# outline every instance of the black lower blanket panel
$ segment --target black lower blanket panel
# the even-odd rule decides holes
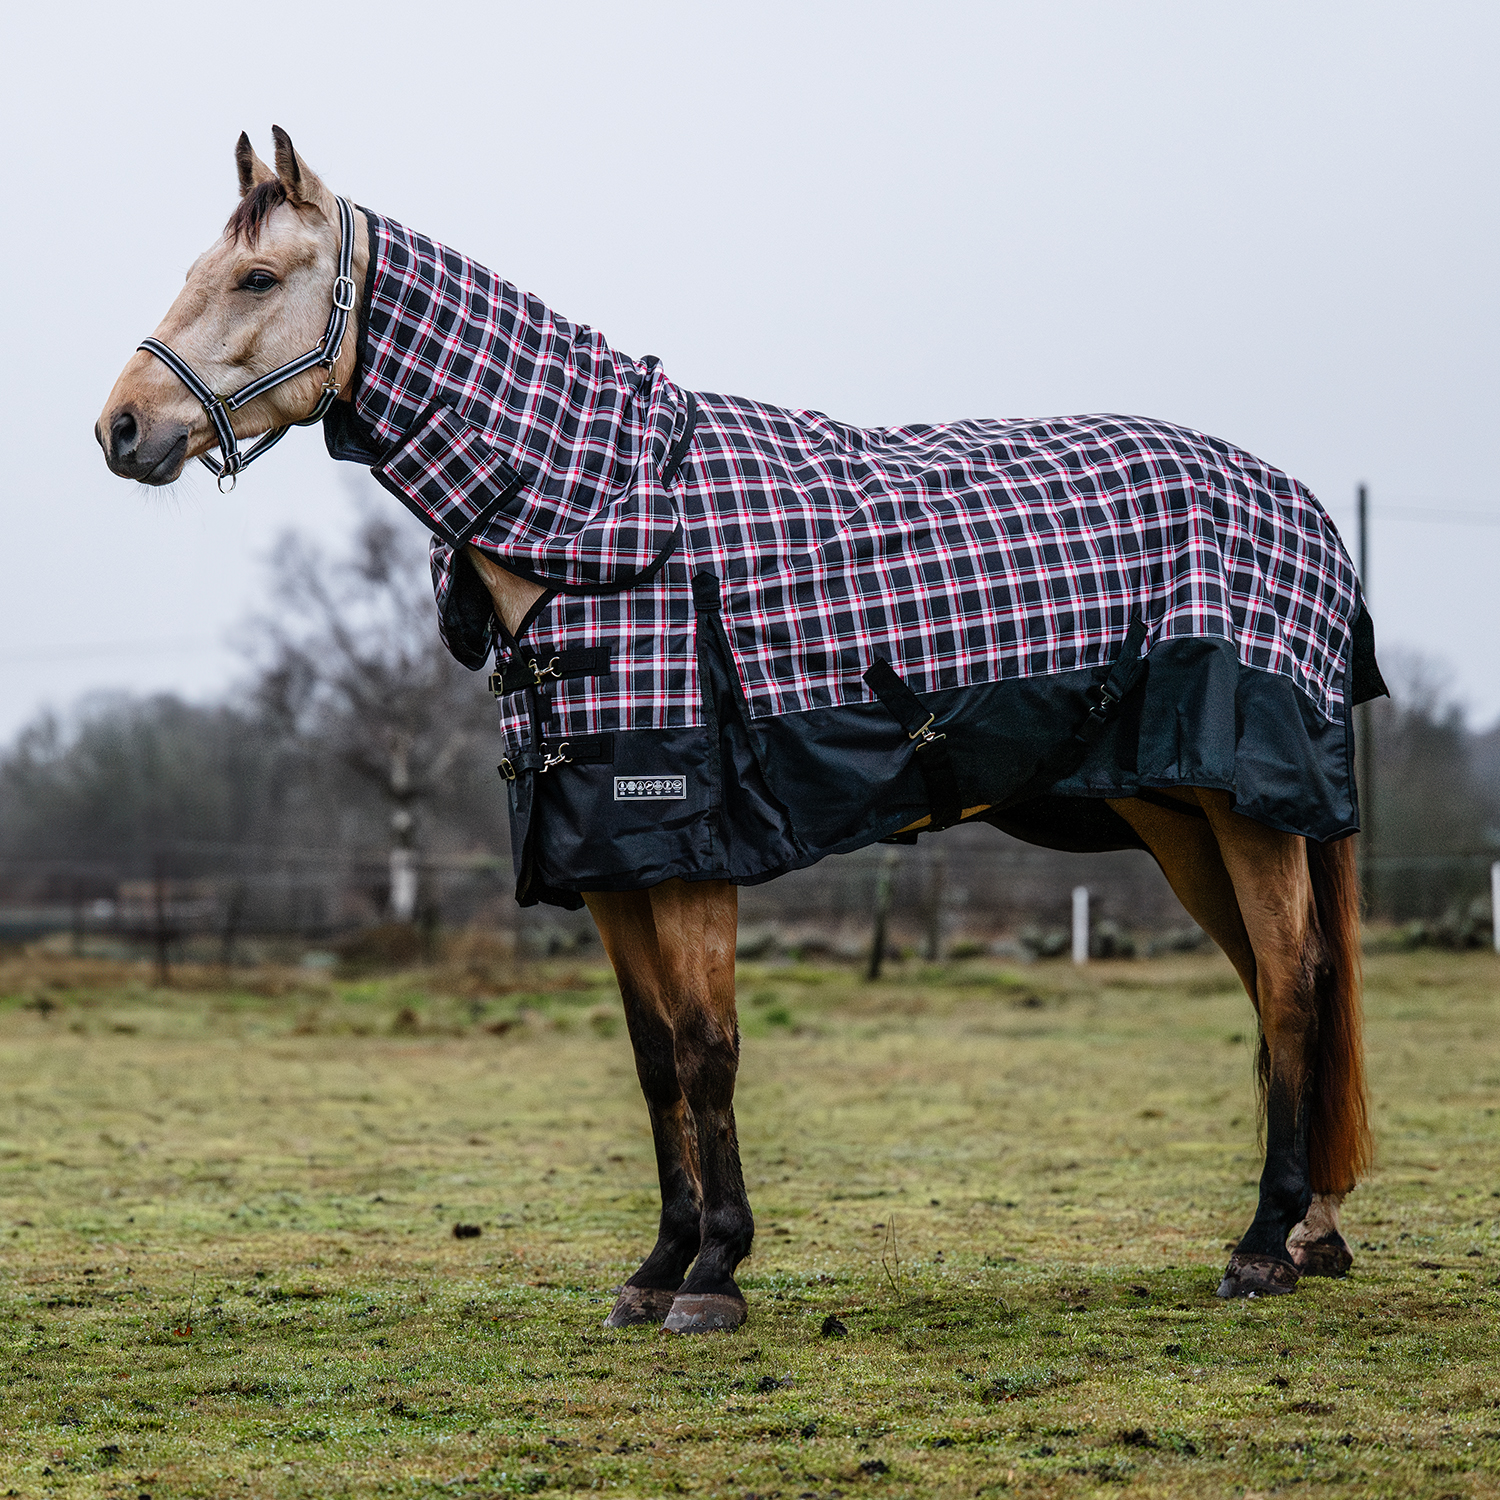
[[[655,359],[634,360],[465,256],[368,212],[370,253],[351,394],[324,419],[330,452],[360,462],[428,528],[440,632],[455,658],[476,671],[492,663],[521,901],[577,906],[584,891],[642,889],[673,877],[754,883],[895,834],[930,814],[936,828],[983,804],[988,820],[1032,842],[1082,851],[1136,846],[1135,837],[1106,801],[1153,788],[1222,787],[1249,818],[1322,841],[1357,828],[1350,706],[1383,691],[1356,572],[1327,513],[1299,482],[1221,439],[1149,418],[1103,415],[856,428],[819,414],[677,387]],[[503,629],[473,562],[477,553],[539,590],[515,631]]]
[[[635,890],[675,876],[753,884],[886,838],[929,814],[929,797],[910,740],[881,704],[842,706],[756,722],[719,672],[711,720],[700,727],[616,733],[611,763],[566,764],[509,782],[518,900],[577,908],[584,890]],[[1141,679],[1076,771],[1014,802],[1058,744],[1061,727],[1081,722],[1106,671],[1099,669],[932,694],[927,700],[950,744],[963,803],[995,808],[976,817],[1030,843],[1082,853],[1144,846],[1106,801],[1150,789],[1197,786],[1230,791],[1238,811],[1263,823],[1322,841],[1339,838],[1357,829],[1352,720],[1324,721],[1290,682],[1239,664],[1228,642],[1207,640],[1159,645],[1144,662]]]

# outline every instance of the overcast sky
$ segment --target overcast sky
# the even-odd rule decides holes
[[[282,124],[332,188],[467,252],[632,354],[657,353],[678,383],[819,409],[856,424],[1108,411],[1163,417],[1234,441],[1311,485],[1353,542],[1354,486],[1369,483],[1374,516],[1370,595],[1379,640],[1445,658],[1477,724],[1500,717],[1495,578],[1500,571],[1500,495],[1494,475],[1497,389],[1497,5],[1144,3],[752,5],[365,4],[19,8],[7,24],[0,454],[0,739],[48,705],[64,711],[93,689],[223,693],[244,670],[231,644],[236,623],[263,603],[265,553],[289,525],[337,543],[362,490],[406,527],[418,523],[356,469],[327,460],[317,431],[296,432],[224,498],[198,465],[171,491],[147,491],[107,473],[90,429],[137,340],[151,331],[235,202],[234,140],[243,128],[269,158],[271,123]]]

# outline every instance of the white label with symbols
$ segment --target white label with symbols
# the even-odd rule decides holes
[[[614,801],[655,800],[687,800],[686,777],[679,775],[661,776],[615,776],[614,781]]]

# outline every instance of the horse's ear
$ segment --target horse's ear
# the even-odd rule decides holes
[[[327,210],[333,202],[332,196],[321,181],[296,151],[288,133],[280,127],[273,125],[272,132],[275,145],[276,172],[292,203],[312,205]]]
[[[246,196],[256,186],[264,182],[274,180],[276,175],[258,156],[254,150],[247,133],[242,132],[236,145],[235,152],[241,197]]]

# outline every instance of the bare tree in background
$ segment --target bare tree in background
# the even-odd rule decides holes
[[[377,790],[390,810],[389,915],[398,922],[412,922],[419,909],[419,849],[423,810],[463,755],[477,754],[494,733],[494,711],[480,679],[455,663],[439,640],[427,571],[417,545],[389,520],[370,514],[360,523],[348,557],[332,563],[311,543],[295,533],[282,537],[270,560],[276,613],[259,623],[271,650],[258,687],[262,708],[308,744],[330,753]]]
[[[1377,727],[1375,776],[1380,818],[1376,889],[1379,913],[1399,920],[1435,916],[1482,893],[1487,877],[1487,862],[1500,853],[1500,785],[1484,776],[1487,739],[1468,732],[1447,665],[1424,654],[1394,647],[1384,652],[1382,666],[1393,695],[1370,705]]]

